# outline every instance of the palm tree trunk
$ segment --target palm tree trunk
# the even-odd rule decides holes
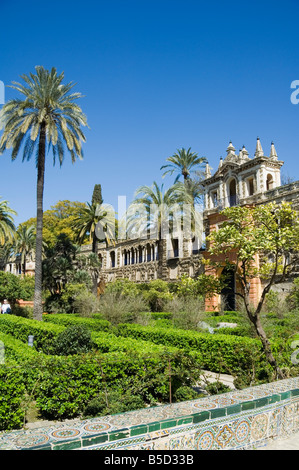
[[[93,233],[92,248],[92,252],[98,256],[98,248],[99,242],[98,244],[98,239],[95,232]],[[96,297],[97,295],[97,290],[98,278],[95,274],[93,277],[92,275],[92,284],[93,284],[92,288],[92,292]]]
[[[38,154],[37,171],[37,214],[36,237],[35,271],[35,281],[34,302],[33,317],[37,320],[42,320],[43,307],[42,300],[42,242],[43,220],[43,199],[44,183],[45,161],[46,132],[45,124],[43,123],[40,130]]]

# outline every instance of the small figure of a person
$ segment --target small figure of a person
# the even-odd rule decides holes
[[[11,313],[11,308],[9,303],[8,303],[7,299],[4,299],[1,309],[1,313],[6,314]]]

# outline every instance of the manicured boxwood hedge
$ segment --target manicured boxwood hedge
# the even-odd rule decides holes
[[[107,322],[99,319],[81,318],[74,315],[46,315],[44,321],[41,322],[11,315],[0,315],[0,340],[4,342],[8,355],[20,364],[13,377],[5,365],[0,367],[4,382],[0,391],[1,396],[6,393],[8,398],[0,408],[0,426],[6,430],[5,410],[12,402],[12,416],[10,420],[14,428],[19,427],[22,420],[21,399],[25,392],[31,392],[33,385],[39,381],[34,394],[41,417],[52,419],[62,419],[75,417],[80,415],[90,400],[98,396],[101,391],[114,390],[128,390],[146,397],[151,395],[163,400],[167,398],[169,378],[167,374],[167,357],[180,357],[180,361],[184,360],[184,367],[179,367],[187,375],[176,380],[177,386],[186,382],[186,377],[192,378],[192,374],[197,374],[200,368],[218,372],[238,373],[251,368],[255,360],[255,369],[265,366],[260,341],[249,338],[218,334],[214,335],[192,331],[125,324],[113,327]],[[90,328],[95,347],[100,353],[64,357],[52,356],[36,352],[27,346],[28,335],[34,335],[34,343],[37,349],[46,352],[60,332],[64,331],[66,327],[75,324],[84,324]]]
[[[140,325],[130,324],[120,324],[117,329],[120,335],[153,342],[157,344],[170,345],[187,351],[194,350],[200,353],[202,358],[202,367],[210,371],[230,373],[237,373],[241,370],[246,370],[251,367],[253,361],[257,361],[264,365],[265,360],[261,352],[261,345],[259,341],[254,339],[220,334],[214,335],[189,331],[167,328],[144,327]]]
[[[25,393],[25,385],[22,373],[18,367],[2,364],[0,367],[0,395],[1,399],[0,410],[0,431],[7,430],[17,429],[22,426],[24,419],[24,410],[22,405]]]
[[[13,360],[17,363],[21,363],[27,360],[34,358],[38,353],[36,349],[15,338],[9,334],[7,334],[0,332],[0,340],[4,346],[4,358],[5,364],[9,360]]]
[[[39,321],[7,314],[2,314],[0,317],[0,331],[4,333],[9,334],[27,344],[29,335],[34,335],[34,345],[37,350],[40,350],[46,353],[56,336],[66,328],[53,323],[49,324]]]
[[[43,314],[43,322],[52,323],[62,326],[69,326],[78,324],[87,326],[90,330],[95,331],[109,331],[113,328],[110,322],[106,320],[95,318],[90,318],[80,317],[76,315],[72,314]]]

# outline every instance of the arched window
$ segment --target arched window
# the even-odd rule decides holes
[[[273,189],[274,185],[273,176],[271,174],[267,174],[266,183],[266,189],[268,190]]]
[[[237,187],[235,178],[233,178],[230,182],[228,188],[228,192],[229,204],[230,208],[231,206],[235,206],[237,203]]]
[[[115,267],[115,253],[113,250],[110,254],[110,260],[112,269],[113,268]]]

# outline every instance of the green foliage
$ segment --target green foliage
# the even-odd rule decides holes
[[[296,309],[294,308],[299,308],[299,277],[298,277],[294,279],[292,289],[287,299],[290,304],[291,308]]]
[[[124,278],[124,279],[115,280],[111,282],[108,283],[105,290],[105,293],[112,293],[121,295],[125,296],[136,297],[140,294],[140,289],[138,285],[134,282],[129,280],[129,279]]]
[[[34,276],[32,276],[26,275],[26,276],[19,279],[21,290],[20,296],[21,295],[20,299],[27,301],[33,300],[34,294],[35,279]]]
[[[49,315],[44,315],[43,321],[46,322],[54,323],[61,326],[68,326],[81,324],[87,326],[90,330],[95,331],[108,331],[112,329],[112,326],[110,322],[104,319],[84,318],[75,315],[69,314],[51,314]]]
[[[20,280],[20,278],[15,275],[11,273],[7,273],[0,271],[0,300],[2,303],[5,298],[8,299],[11,304],[14,304],[17,299],[21,299],[23,292]]]
[[[91,332],[85,325],[79,324],[77,325],[73,325],[68,327],[57,336],[54,342],[53,347],[53,353],[59,355],[71,355],[85,353],[89,352],[92,348]]]
[[[206,384],[205,390],[211,395],[215,395],[223,393],[230,392],[231,390],[231,388],[221,382],[217,381],[213,382],[210,382]]]
[[[164,311],[165,306],[167,302],[173,299],[173,294],[169,290],[169,286],[167,282],[162,280],[157,279],[150,281],[144,290],[143,295],[146,301],[147,301],[152,312],[160,312]]]
[[[103,203],[102,192],[101,184],[95,184],[92,197],[92,202],[91,200],[92,205],[97,204],[101,205]]]
[[[110,414],[122,413],[133,410],[144,408],[145,404],[143,399],[138,395],[133,395],[127,392],[122,392],[117,390],[115,391],[105,392],[101,392],[97,397],[92,399],[86,406],[83,411],[83,417],[89,417],[102,416]]]
[[[86,204],[76,201],[62,200],[64,201],[59,201],[48,210],[44,212],[43,217],[44,222],[43,227],[43,239],[47,247],[50,248],[54,247],[58,240],[60,234],[63,234],[69,238],[72,243],[75,243],[76,239],[76,235],[73,229],[73,223],[76,218],[80,217],[82,210],[86,208]],[[28,227],[31,225],[36,226],[36,218],[31,218],[23,223],[22,226]],[[86,238],[86,243],[88,243],[88,238]]]
[[[1,398],[0,411],[0,430],[13,430],[22,427],[24,419],[24,410],[22,406],[25,394],[25,387],[22,372],[19,368],[4,365],[0,365],[0,394]]]
[[[53,324],[47,324],[38,320],[34,320],[30,319],[7,314],[2,314],[0,317],[0,331],[4,333],[9,334],[27,344],[29,335],[34,335],[34,346],[37,350],[45,352],[47,354],[51,349],[53,342],[57,335],[65,329],[64,327]]]
[[[202,368],[215,372],[232,373],[237,374],[241,371],[251,369],[254,363],[256,368],[264,364],[264,357],[261,352],[261,347],[259,341],[250,338],[224,335],[219,334],[213,335],[191,331],[178,330],[174,328],[158,328],[146,326],[124,324],[118,326],[118,330],[121,335],[151,341],[157,344],[169,345],[188,351],[194,350],[201,355],[202,361]]]
[[[92,354],[61,357],[57,356],[39,365],[42,372],[42,379],[36,391],[36,399],[39,411],[42,417],[49,419],[60,419],[73,418],[85,412],[88,404],[91,404],[88,411],[96,413],[119,412],[121,406],[103,408],[103,397],[107,395],[109,404],[109,397],[115,392],[114,397],[121,395],[126,395],[125,406],[133,406],[129,399],[130,395],[136,406],[136,397],[139,397],[138,403],[141,407],[140,397],[143,401],[144,405],[160,401],[169,401],[169,362],[170,360],[174,394],[179,387],[192,385],[198,377],[199,373],[198,363],[182,353],[145,356],[140,353],[126,353],[119,352],[102,355]],[[94,399],[98,399],[98,403],[95,403]],[[115,404],[115,400],[110,401]]]
[[[174,297],[171,301],[168,301],[165,305],[165,309],[171,313],[171,319],[174,327],[190,330],[188,329],[197,329],[199,323],[203,317],[204,306],[204,302],[202,298],[191,295],[185,295],[183,296]]]
[[[18,214],[15,211],[9,207],[9,202],[6,200],[2,200],[0,203],[0,245],[1,247],[8,242],[12,242],[15,232],[15,228],[13,216]],[[0,152],[1,154],[1,149]]]
[[[99,307],[99,311],[103,316],[106,319],[114,325],[124,322],[140,322],[147,323],[150,318],[150,314],[146,313],[148,305],[144,299],[140,294],[138,296],[124,295],[117,292],[106,292],[100,296]]]
[[[17,304],[15,304],[12,308],[12,314],[18,316],[20,316],[26,318],[33,318],[33,308],[28,306],[21,306]]]

